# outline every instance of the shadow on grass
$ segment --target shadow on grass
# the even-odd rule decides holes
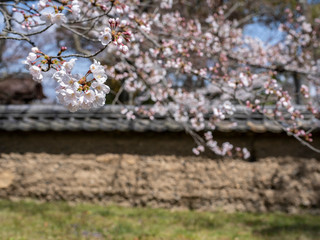
[[[294,224],[290,225],[274,226],[267,227],[255,232],[257,234],[264,236],[277,236],[281,234],[282,235],[295,233],[296,234],[301,234],[310,236],[314,238],[317,237],[317,239],[320,239],[320,223],[317,223],[313,224]]]
[[[259,231],[262,235],[267,235],[271,236],[273,235],[277,235],[281,232],[296,232],[307,233],[307,232],[314,235],[315,236],[319,236],[320,238],[320,224],[292,224],[294,225],[275,226],[265,228]]]

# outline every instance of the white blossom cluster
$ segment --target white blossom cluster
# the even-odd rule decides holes
[[[39,82],[41,82],[43,79],[42,71],[40,67],[34,64],[37,59],[38,58],[37,53],[39,50],[37,47],[33,47],[30,52],[25,61],[22,62],[25,64],[26,64],[29,71],[32,76],[34,81]]]
[[[65,15],[61,12],[52,12],[54,13],[48,12],[42,12],[40,18],[43,22],[44,20],[47,25],[54,24],[60,25],[67,22],[67,19]],[[70,6],[71,6],[70,10],[72,14],[75,19],[79,18],[81,11],[80,7],[79,2],[78,0],[72,0]],[[38,10],[41,11],[48,7],[50,7],[49,2],[48,0],[40,0],[38,3]]]
[[[71,9],[73,17],[75,18],[79,18],[81,13],[81,9],[79,3],[79,1],[77,0],[73,0],[72,3]]]
[[[77,76],[72,75],[71,72],[74,66],[76,59],[71,59],[69,62],[65,62],[62,67],[61,70],[56,72],[53,77],[60,84],[56,89],[57,97],[60,103],[67,107],[69,111],[74,112],[81,109],[89,110],[89,109],[102,107],[105,103],[105,96],[109,93],[110,89],[105,83],[107,76],[105,72],[104,67],[100,65],[99,61],[94,61],[94,63],[90,66],[90,70],[86,76],[81,78]],[[92,73],[93,77],[91,80],[87,80],[89,74]]]
[[[212,108],[213,114],[215,117],[221,120],[223,120],[228,116],[230,116],[234,114],[235,110],[235,108],[230,101],[225,101],[223,104],[218,107],[214,107]]]
[[[106,27],[100,34],[99,39],[104,46],[109,44],[112,40],[112,32],[111,34],[112,30],[108,27]]]
[[[227,155],[231,156],[231,152],[233,149],[243,158],[246,159],[250,158],[250,153],[247,148],[243,148],[237,147],[234,149],[234,146],[230,143],[228,142],[224,142],[221,147],[219,147],[217,141],[213,140],[213,136],[211,131],[209,131],[204,134],[206,142],[206,147],[208,148],[217,155],[223,156]],[[193,152],[197,155],[199,155],[201,151],[202,153],[204,148],[198,148],[201,147],[203,146],[197,146],[199,147],[193,150]]]
[[[46,25],[54,24],[61,25],[67,21],[67,20],[66,16],[62,13],[53,13],[45,12],[41,14],[40,19],[43,21],[45,21]]]
[[[161,0],[160,8],[168,9],[172,8],[173,2],[173,0],[163,0],[162,2]]]
[[[110,18],[108,22],[109,22],[110,28],[109,26],[104,28],[104,30],[99,33],[99,41],[100,41],[102,45],[106,46],[107,45],[112,41],[115,46],[117,46],[118,50],[124,54],[127,54],[129,50],[128,46],[123,43],[125,42],[129,42],[132,37],[132,36],[131,32],[125,31],[117,31],[120,30],[116,28],[125,28],[128,24],[129,23],[125,20],[120,21],[119,17],[115,19],[114,18]]]

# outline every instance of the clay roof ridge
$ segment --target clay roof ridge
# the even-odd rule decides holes
[[[125,115],[120,112],[124,109],[124,106],[115,105],[107,105],[100,109],[88,111],[79,111],[75,113],[70,113],[67,109],[60,105],[36,104],[28,105],[0,105],[0,130],[9,131],[46,131],[50,130],[55,131],[126,131],[145,132],[149,131],[160,132],[168,132],[184,131],[184,126],[167,115],[162,116],[156,115],[154,120],[150,120],[147,116],[138,113],[135,120],[128,120]],[[236,106],[234,114],[221,121],[216,123],[216,130],[223,132],[246,132],[250,131],[259,133],[268,132],[282,132],[283,128],[260,113],[253,113],[244,106]],[[320,129],[320,121],[312,116],[305,107],[300,106],[295,107],[305,114],[305,119],[297,121],[300,127],[306,129]],[[135,106],[125,106],[127,108],[134,110]],[[205,117],[208,120],[212,114],[208,113]],[[266,108],[272,110],[272,106]]]

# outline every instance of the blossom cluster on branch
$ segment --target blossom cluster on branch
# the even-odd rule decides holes
[[[206,149],[213,151],[216,155],[250,158],[249,151],[225,142],[220,146],[215,140],[213,132],[220,121],[231,118],[235,111],[235,105],[242,105],[250,111],[259,113],[314,150],[319,151],[312,146],[312,129],[303,129],[300,123],[305,114],[296,108],[296,99],[307,106],[308,112],[319,118],[319,100],[316,95],[320,93],[320,62],[315,49],[320,49],[320,19],[316,19],[311,25],[303,14],[301,7],[291,10],[286,10],[286,21],[279,24],[280,38],[276,43],[270,44],[244,34],[243,21],[228,18],[236,7],[224,6],[214,9],[211,1],[207,1],[208,14],[186,15],[181,8],[188,1],[90,0],[41,0],[36,4],[30,4],[25,0],[18,3],[5,3],[0,5],[6,24],[0,38],[26,41],[33,47],[24,62],[35,80],[39,82],[43,80],[42,72],[49,72],[58,84],[56,91],[58,100],[71,111],[98,108],[104,105],[106,96],[109,92],[114,95],[112,104],[132,104],[136,106],[135,111],[124,109],[123,113],[129,119],[134,120],[136,114],[143,114],[152,119],[157,115],[168,115],[181,124],[193,138],[197,146],[192,151],[198,155]],[[37,38],[45,33],[50,29],[63,30],[81,39],[80,43],[92,46],[84,50],[76,47],[80,53],[68,53],[68,49],[62,46],[56,55],[45,54],[37,46]],[[89,58],[94,61],[84,76],[75,74],[76,59]],[[282,78],[291,78],[299,89],[286,88]],[[275,108],[266,108],[271,105]]]

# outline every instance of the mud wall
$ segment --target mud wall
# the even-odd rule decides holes
[[[254,162],[247,162],[240,160],[214,160],[204,157],[200,157],[160,155],[147,156],[128,154],[78,154],[14,153],[1,153],[0,158],[0,198],[30,198],[48,201],[62,200],[113,203],[132,206],[142,206],[172,208],[184,208],[204,210],[249,211],[253,212],[276,211],[296,212],[303,211],[316,211],[320,209],[320,162],[315,159],[307,159],[287,157],[278,158],[272,157],[260,159]]]

